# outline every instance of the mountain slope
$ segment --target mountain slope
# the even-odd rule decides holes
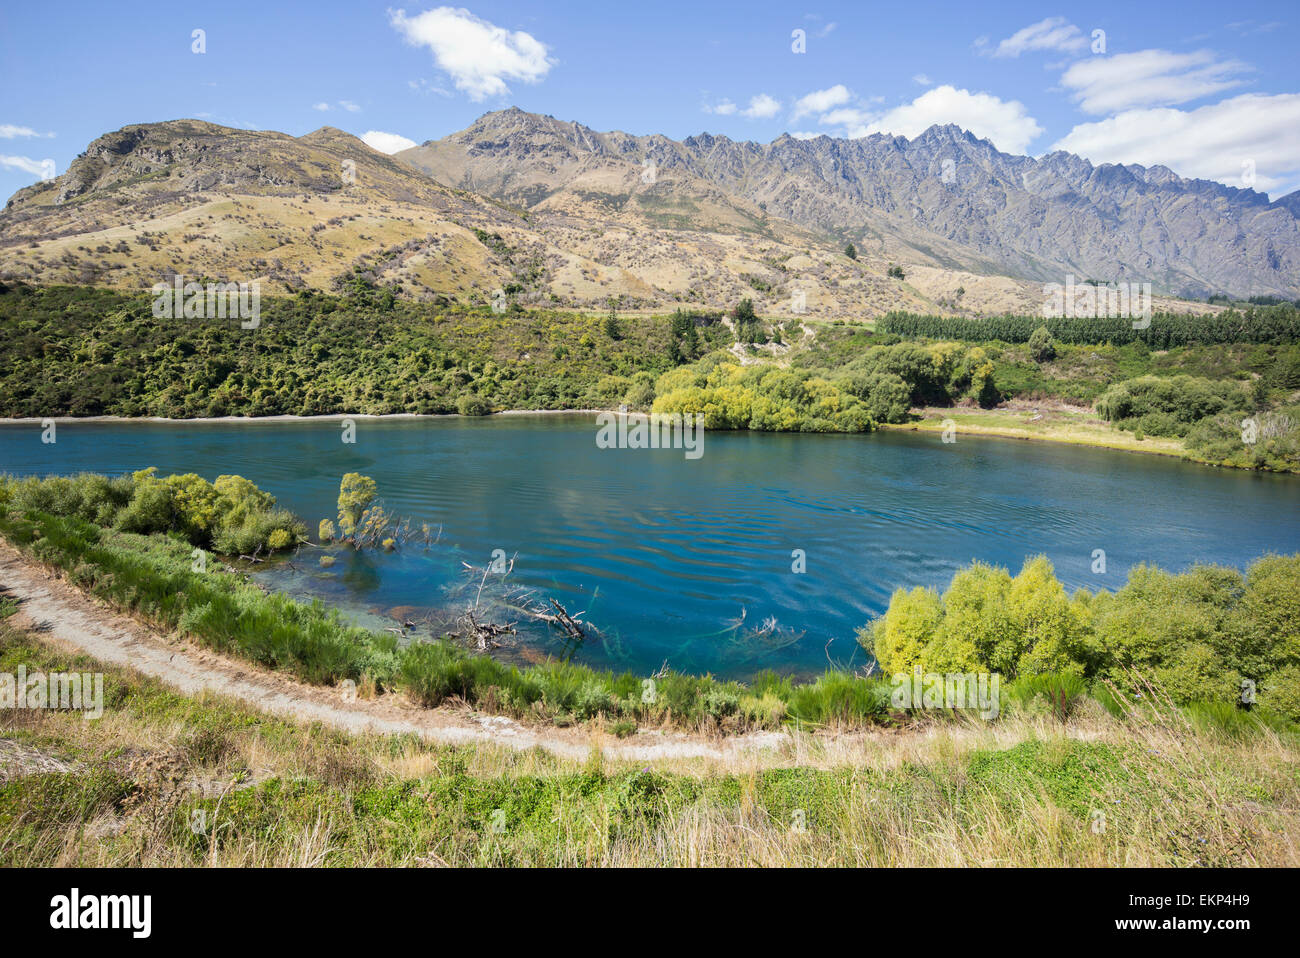
[[[473,229],[496,230],[519,219],[489,203],[457,194],[341,131],[327,127],[297,139],[280,133],[238,130],[192,120],[130,126],[99,138],[58,177],[17,192],[0,215],[0,267],[13,278],[148,287],[172,272],[232,280],[268,280],[288,288],[327,287],[357,264],[400,260],[410,283],[451,293],[490,288],[510,280],[511,274],[475,236]]]
[[[37,282],[71,282],[146,289],[172,275],[268,283],[271,290],[336,287],[358,268],[381,284],[398,284],[405,296],[485,303],[501,288],[521,302],[601,309],[616,296],[629,308],[665,309],[680,304],[723,309],[749,294],[768,312],[790,312],[797,287],[813,317],[872,316],[891,308],[938,309],[925,292],[884,276],[888,264],[855,263],[808,230],[769,216],[757,206],[681,171],[644,183],[641,166],[585,159],[573,187],[530,210],[441,184],[400,159],[380,154],[348,134],[328,128],[297,138],[279,133],[236,130],[194,120],[131,126],[98,138],[61,176],[17,192],[0,215],[0,277]],[[991,285],[988,302],[973,294],[972,302],[1000,309],[1034,302],[1029,289],[1009,282]]]
[[[917,140],[859,141],[781,139],[766,146],[704,135],[682,141],[592,131],[581,125],[509,110],[486,115],[461,133],[388,157],[342,131],[326,127],[301,137],[227,128],[193,119],[135,125],[101,136],[58,177],[18,191],[0,214],[0,278],[147,288],[176,274],[215,280],[260,281],[269,292],[341,288],[357,272],[408,297],[484,304],[500,289],[519,303],[602,310],[617,298],[625,309],[726,308],[749,296],[764,315],[862,319],[896,309],[966,315],[1039,310],[1043,278],[1061,280],[1065,271],[1101,279],[1159,278],[1096,269],[1122,260],[1103,241],[1094,247],[1071,239],[1076,224],[1103,216],[1101,200],[1061,199],[1083,161],[1061,154],[1039,161],[1006,156],[955,128],[933,129]],[[1203,217],[1204,201],[1188,199],[1163,213],[1171,224]],[[940,177],[923,176],[960,147],[956,191]],[[1134,196],[1152,191],[1131,172],[1096,169],[1097,179],[1123,179]],[[1296,219],[1288,206],[1260,207],[1282,237]],[[1279,240],[1277,255],[1259,247],[1259,259],[1285,273],[1295,252]],[[1113,195],[1104,214],[1117,221],[1127,214]],[[1199,266],[1174,277],[1199,283]],[[843,254],[850,237],[860,250],[856,260]],[[987,167],[977,188],[974,157]],[[889,275],[901,262],[905,276]]]
[[[636,169],[652,161],[660,178],[676,175],[696,193],[708,182],[734,199],[817,233],[853,240],[866,253],[932,265],[1060,283],[1067,273],[1105,281],[1151,281],[1158,291],[1202,296],[1207,293],[1300,295],[1300,225],[1293,196],[1272,203],[1262,194],[1179,177],[1163,167],[1101,165],[1059,151],[1037,159],[1005,154],[956,126],[934,127],[912,140],[879,134],[859,139],[781,137],[767,145],[704,134],[678,142],[662,137],[607,133],[514,109],[488,114],[460,133],[407,150],[397,156],[443,181],[535,209],[551,209],[588,190],[590,170],[618,164]]]

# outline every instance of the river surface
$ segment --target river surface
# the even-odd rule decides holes
[[[1018,570],[1027,555],[1047,554],[1067,588],[1118,588],[1133,564],[1147,561],[1175,571],[1206,561],[1243,568],[1264,552],[1300,552],[1300,478],[1208,468],[1161,457],[1047,443],[963,437],[947,445],[935,434],[885,432],[865,436],[707,433],[698,460],[679,450],[598,449],[594,415],[356,420],[356,442],[345,444],[338,421],[178,423],[60,423],[55,444],[42,444],[38,425],[0,426],[0,471],[16,474],[122,473],[152,465],[161,472],[240,473],[306,520],[313,541],[319,519],[334,516],[340,476],[357,471],[375,479],[386,510],[432,528],[433,544],[410,537],[394,553],[329,550],[336,564],[322,569],[317,548],[257,573],[270,587],[321,598],[369,625],[416,622],[412,635],[436,631],[474,602],[481,620],[518,623],[497,654],[522,661],[554,656],[645,673],[661,666],[742,678],[765,666],[798,675],[866,663],[854,632],[885,608],[894,588],[945,585],[956,570],[976,558]],[[591,635],[577,647],[522,610],[553,598],[591,624]],[[511,571],[484,577],[496,554]],[[1095,549],[1105,552],[1105,573],[1093,572]]]

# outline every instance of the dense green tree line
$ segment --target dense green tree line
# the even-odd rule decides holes
[[[927,316],[901,312],[890,312],[876,324],[879,331],[907,337],[943,338],[982,342],[1028,343],[1037,328],[1045,326],[1056,341],[1073,344],[1123,344],[1142,341],[1155,350],[1197,344],[1260,343],[1282,344],[1300,342],[1300,310],[1291,304],[1231,309],[1212,315],[1154,313],[1146,329],[1134,329],[1132,319],[1096,317],[1051,317],[1010,315],[975,318]]]
[[[495,314],[489,310],[398,301],[388,303],[305,292],[293,297],[262,297],[259,328],[244,330],[236,320],[155,319],[150,296],[94,288],[9,286],[0,291],[0,417],[25,417],[102,415],[191,417],[224,415],[438,413],[482,413],[501,408],[555,409],[647,403],[646,387],[658,375],[713,344],[725,327],[687,321],[674,326],[668,317],[637,319],[611,340],[602,318],[547,311]]]
[[[1151,435],[1184,437],[1195,457],[1214,463],[1282,470],[1300,469],[1300,418],[1282,409],[1300,386],[1300,345],[1288,344],[1297,311],[1290,305],[1260,306],[1215,317],[1157,317],[1150,330],[1125,332],[1115,320],[957,319],[890,314],[877,332],[823,326],[809,348],[798,351],[787,371],[717,371],[717,351],[733,342],[721,314],[679,311],[671,316],[621,320],[548,311],[494,313],[487,309],[380,299],[359,288],[346,297],[313,293],[263,299],[258,329],[243,329],[238,321],[154,318],[151,297],[101,288],[0,286],[0,417],[120,415],[168,417],[414,413],[486,414],[498,409],[651,408],[657,395],[678,391],[659,411],[705,411],[714,428],[861,430],[873,423],[905,421],[911,406],[992,405],[1007,397],[1054,397],[1091,404],[1122,428]],[[745,302],[736,311],[739,340],[767,340],[766,326]],[[1240,431],[1242,413],[1267,414],[1258,444],[1231,438]],[[904,341],[903,328],[925,337],[943,333],[947,341]],[[1175,339],[1192,341],[1156,351],[1151,346]],[[694,361],[678,378],[664,374]],[[1112,333],[1123,345],[1095,339]]]

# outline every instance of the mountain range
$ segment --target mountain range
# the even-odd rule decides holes
[[[682,140],[597,131],[576,123],[510,109],[486,114],[464,131],[388,156],[328,126],[302,137],[227,128],[194,119],[135,125],[98,137],[62,175],[18,191],[0,214],[0,276],[38,282],[75,282],[146,288],[174,273],[217,279],[260,279],[275,288],[337,288],[358,271],[409,296],[485,303],[500,288],[524,303],[600,309],[617,296],[626,308],[723,307],[749,295],[762,313],[865,318],[894,308],[969,315],[1040,309],[1043,283],[1082,280],[1151,283],[1158,297],[1300,295],[1300,192],[1273,201],[1252,190],[1179,177],[1164,166],[1102,165],[1059,151],[1037,158],[1008,155],[956,126],[934,126],[912,139],[881,134],[855,139],[781,137],[765,145],[702,133]]]

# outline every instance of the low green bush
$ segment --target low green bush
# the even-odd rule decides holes
[[[153,467],[117,479],[88,473],[72,477],[24,478],[0,477],[0,503],[11,502],[16,508],[82,520],[136,534],[178,533],[192,544],[227,555],[288,549],[302,538],[306,529],[289,511],[275,508],[275,499],[241,476],[222,475],[213,484],[194,474],[158,477]]]
[[[1145,433],[1153,435],[1182,435],[1194,422],[1223,413],[1246,413],[1251,402],[1246,391],[1235,382],[1216,381],[1194,376],[1179,375],[1170,377],[1146,376],[1125,381],[1112,386],[1096,400],[1095,409],[1104,419],[1121,424],[1135,422]]]

